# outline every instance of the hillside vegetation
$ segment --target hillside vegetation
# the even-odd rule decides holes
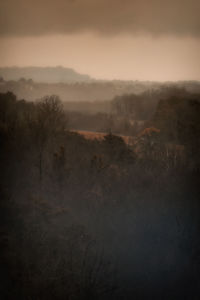
[[[199,209],[200,163],[199,159],[200,143],[199,121],[200,95],[182,93],[161,99],[156,98],[157,104],[151,112],[151,117],[134,136],[135,144],[130,146],[120,137],[111,132],[105,133],[101,139],[91,139],[69,129],[70,113],[65,110],[58,96],[47,96],[35,102],[29,102],[17,99],[13,93],[0,93],[0,188],[1,207],[0,214],[1,236],[0,240],[2,253],[1,260],[1,299],[53,299],[160,299],[198,299],[200,295],[200,268]],[[129,113],[136,115],[134,108]],[[136,103],[133,96],[133,108]],[[120,111],[114,114],[119,117]]]

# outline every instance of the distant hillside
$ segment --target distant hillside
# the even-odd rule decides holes
[[[59,66],[57,67],[10,67],[0,68],[0,76],[5,80],[18,80],[22,78],[27,79],[31,79],[36,82],[53,83],[62,83],[83,82],[87,82],[92,80],[89,75],[81,74],[70,68],[66,68]]]
[[[71,79],[65,82],[37,82],[37,80],[23,78],[23,76],[16,80],[12,79],[6,80],[6,76],[1,73],[2,70],[10,70],[15,68],[0,68],[0,89],[0,93],[5,93],[8,91],[14,92],[18,99],[24,99],[31,101],[42,98],[46,95],[50,95],[54,94],[59,96],[63,102],[68,102],[68,109],[75,111],[88,111],[88,109],[92,112],[96,112],[97,105],[95,103],[95,107],[88,103],[89,102],[101,102],[113,100],[116,96],[122,96],[122,97],[115,99],[116,104],[120,102],[121,109],[120,113],[126,114],[126,111],[129,115],[133,110],[129,110],[133,103],[131,102],[137,102],[137,106],[139,110],[143,110],[144,105],[147,111],[146,102],[153,105],[160,99],[167,98],[172,94],[177,94],[177,89],[181,89],[186,90],[191,93],[200,94],[200,82],[196,81],[174,82],[166,82],[166,83],[146,81],[125,81],[115,80],[111,81],[87,79],[87,80],[80,79],[77,81]],[[98,112],[105,112],[105,109],[109,109],[105,103],[105,106],[99,103]],[[66,70],[68,69],[60,67],[55,68],[42,68],[40,70],[57,70],[55,69]],[[139,105],[138,103],[141,98],[136,95],[140,95],[144,98]],[[44,78],[51,77],[52,81],[54,80],[50,73]],[[88,78],[87,75],[79,75],[79,76]],[[87,102],[86,104],[80,105],[80,102]],[[37,76],[42,78],[42,72]],[[146,92],[146,96],[141,94]],[[38,71],[40,68],[34,68]],[[19,68],[19,70],[23,70],[23,68]],[[72,104],[76,102],[78,104]],[[143,119],[146,119],[145,115]]]
[[[134,82],[106,81],[89,80],[80,82],[52,83],[42,83],[34,81],[30,79],[10,80],[3,80],[1,77],[0,82],[0,92],[5,94],[8,90],[12,92],[20,99],[25,99],[29,101],[33,101],[37,99],[41,98],[46,95],[50,95],[54,94],[59,96],[64,102],[81,102],[102,101],[106,101],[110,100],[117,95],[129,94],[131,93],[138,94],[143,92],[151,88],[157,88],[160,86],[156,83]]]

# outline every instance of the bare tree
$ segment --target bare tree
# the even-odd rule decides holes
[[[34,124],[35,138],[35,145],[38,151],[38,156],[39,178],[41,183],[43,176],[44,154],[47,147],[52,147],[56,144],[55,142],[59,137],[65,131],[67,124],[66,114],[64,112],[62,103],[59,97],[55,95],[50,96],[46,96],[37,102],[36,107]]]

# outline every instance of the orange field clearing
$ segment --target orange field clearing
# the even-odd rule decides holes
[[[84,138],[91,140],[95,140],[95,139],[99,140],[103,140],[104,138],[108,133],[98,132],[87,131],[81,130],[72,130],[73,132],[77,132],[79,134],[84,136]],[[116,135],[122,138],[126,144],[131,145],[133,145],[134,141],[134,138],[130,136],[117,135],[116,133]]]

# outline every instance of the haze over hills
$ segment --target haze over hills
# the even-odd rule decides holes
[[[35,67],[29,66],[31,67],[1,67],[0,70],[0,76],[4,78],[6,80],[18,80],[22,78],[27,79],[31,79],[36,82],[51,83],[65,83],[82,82],[86,82],[94,80],[90,77],[91,76],[85,74],[81,74],[77,72],[71,68],[66,68],[61,66],[53,67]]]
[[[182,88],[192,93],[200,93],[200,82],[196,81],[165,82],[165,83],[149,81],[124,81],[118,80],[108,81],[88,79],[84,81],[82,76],[88,76],[80,74],[76,76],[77,80],[72,81],[72,79],[65,82],[54,82],[55,80],[59,80],[59,76],[56,75],[56,70],[69,70],[61,67],[55,68],[48,68],[44,68],[44,74],[42,71],[43,68],[31,68],[38,71],[34,73],[37,78],[27,76],[28,79],[18,75],[18,80],[11,79],[7,80],[5,76],[2,75],[1,70],[11,70],[15,68],[0,68],[0,74],[3,78],[0,79],[0,93],[12,92],[16,95],[18,99],[25,99],[29,101],[33,101],[41,98],[47,95],[51,95],[53,94],[59,96],[62,101],[75,103],[76,102],[79,107],[80,102],[98,102],[109,101],[117,96],[133,94],[138,95],[147,91],[151,93],[156,90],[159,90],[163,88]],[[53,82],[40,82],[38,78],[50,78]],[[26,68],[16,68],[16,70],[26,70]],[[47,70],[51,70],[53,71],[48,74]],[[72,72],[77,73],[73,70]]]

